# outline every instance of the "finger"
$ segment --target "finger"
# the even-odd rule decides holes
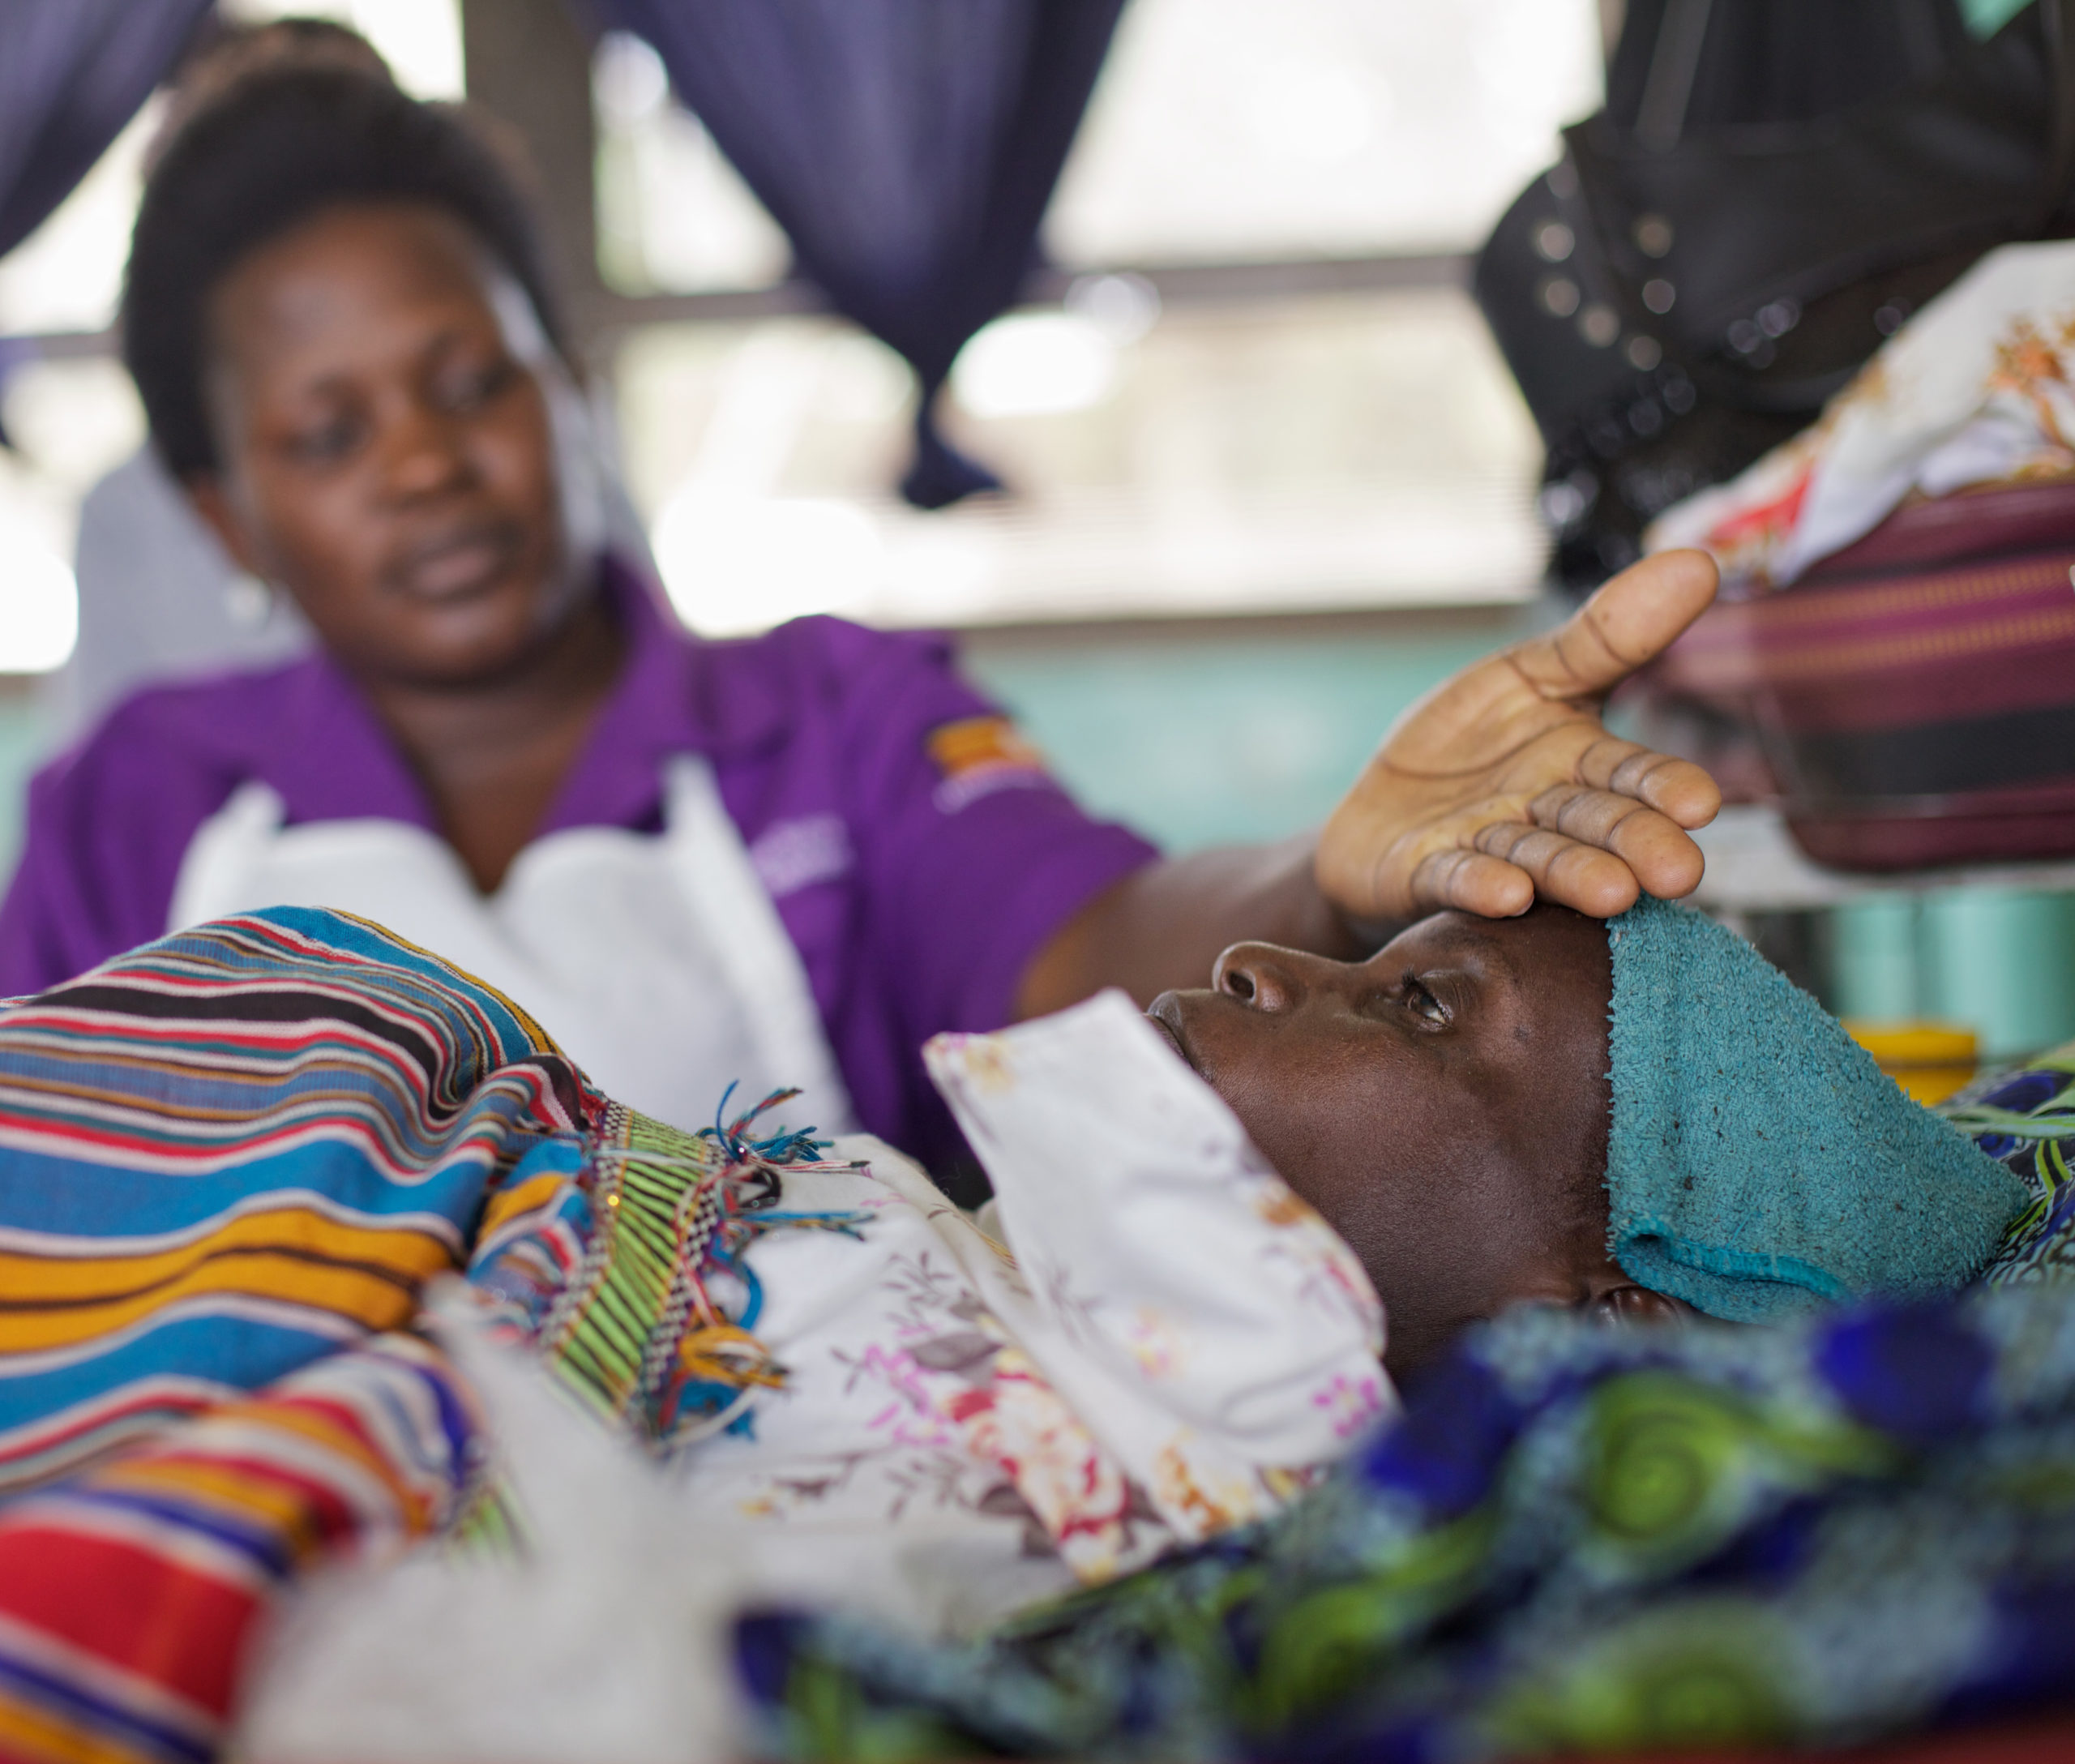
[[[1597,918],[1611,917],[1633,906],[1641,890],[1636,875],[1619,857],[1552,830],[1526,823],[1496,823],[1482,828],[1475,841],[1478,850],[1525,872],[1538,896]]]
[[[1705,867],[1703,854],[1685,831],[1667,817],[1630,797],[1579,786],[1561,786],[1544,792],[1530,807],[1534,824],[1612,854],[1627,865],[1643,888],[1660,897],[1677,898],[1696,888]]]
[[[1489,918],[1509,918],[1526,911],[1534,901],[1534,884],[1530,876],[1514,865],[1477,850],[1457,847],[1432,851],[1414,868],[1408,891],[1421,914],[1454,909]]]
[[[1708,554],[1691,550],[1664,552],[1644,559],[1608,581],[1555,631],[1519,645],[1512,653],[1514,664],[1545,696],[1568,699],[1602,695],[1668,647],[1712,603],[1719,577]]]
[[[1703,826],[1713,820],[1721,807],[1721,790],[1709,774],[1700,766],[1611,736],[1602,736],[1579,756],[1576,775],[1586,785],[1641,801],[1685,828]]]

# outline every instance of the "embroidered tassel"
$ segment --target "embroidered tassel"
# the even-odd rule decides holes
[[[763,1295],[742,1254],[766,1230],[806,1228],[858,1235],[868,1214],[776,1212],[785,1170],[842,1171],[861,1167],[822,1157],[830,1144],[810,1128],[754,1136],[757,1119],[800,1093],[781,1089],[730,1121],[726,1115],[733,1085],[723,1095],[712,1127],[689,1135],[613,1104],[587,1158],[586,1180],[593,1192],[593,1230],[583,1258],[541,1328],[540,1346],[555,1373],[593,1406],[662,1449],[747,1420],[747,1401],[758,1391],[782,1386],[785,1369],[753,1333]],[[712,1284],[723,1275],[743,1295],[730,1312]]]

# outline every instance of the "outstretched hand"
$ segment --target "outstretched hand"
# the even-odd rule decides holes
[[[1624,911],[1643,890],[1668,898],[1688,893],[1701,880],[1704,858],[1687,831],[1706,824],[1720,808],[1720,790],[1703,769],[1608,735],[1599,715],[1607,693],[1669,645],[1712,602],[1718,580],[1713,562],[1701,551],[1679,550],[1646,559],[1607,583],[1560,627],[1477,662],[1439,687],[1403,714],[1327,823],[1316,848],[1316,876],[1322,893],[1355,920],[1400,921],[1450,907],[1497,918],[1524,913],[1538,895],[1599,918]]]

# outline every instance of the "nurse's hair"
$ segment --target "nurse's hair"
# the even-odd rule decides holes
[[[528,297],[548,338],[565,358],[570,353],[529,207],[500,148],[468,114],[456,106],[417,101],[371,68],[292,59],[233,80],[190,114],[165,143],[148,178],[132,237],[121,321],[124,359],[136,383],[158,453],[179,480],[215,472],[221,463],[205,396],[208,302],[214,289],[246,255],[329,208],[350,203],[396,202],[429,205],[458,219]]]
[[[145,152],[144,166],[148,176],[195,113],[219,101],[232,86],[250,77],[279,72],[291,66],[344,66],[393,83],[391,68],[368,40],[350,28],[326,18],[291,16],[255,24],[235,24],[213,19],[205,22],[206,44],[182,63],[169,92],[165,111]]]

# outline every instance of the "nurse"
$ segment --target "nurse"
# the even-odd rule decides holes
[[[190,118],[152,171],[136,225],[123,316],[125,351],[164,460],[239,564],[294,602],[323,647],[291,665],[136,695],[32,784],[24,858],[0,916],[0,994],[36,991],[174,927],[272,903],[336,906],[382,922],[520,1000],[601,1085],[635,1107],[686,1126],[704,1124],[724,1086],[805,1085],[803,1116],[830,1130],[863,1127],[927,1158],[949,1142],[916,1050],[937,1030],[990,1028],[1118,984],[1139,997],[1200,981],[1224,945],[1250,936],[1339,956],[1367,952],[1386,923],[1440,905],[1508,914],[1545,896],[1602,915],[1698,880],[1700,855],[1682,830],[1710,817],[1718,799],[1705,773],[1605,736],[1597,696],[1677,634],[1712,594],[1713,569],[1691,553],[1642,565],[1560,632],[1461,675],[1405,719],[1317,840],[1166,861],[1130,833],[1082,815],[998,712],[959,678],[943,643],[815,618],[747,642],[703,642],[672,624],[650,587],[601,549],[591,447],[523,200],[468,121],[355,68],[291,66],[240,79]]]

